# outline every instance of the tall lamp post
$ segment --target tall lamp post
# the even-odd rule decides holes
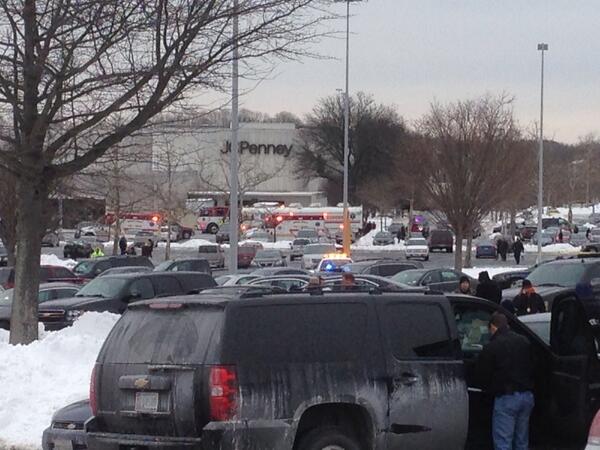
[[[352,232],[350,223],[348,195],[349,189],[349,115],[350,111],[349,82],[350,27],[350,3],[363,0],[343,0],[346,4],[346,56],[344,108],[344,166],[343,189],[343,250],[345,254],[349,256],[351,252],[351,248]]]
[[[541,51],[541,89],[540,112],[540,123],[539,146],[539,153],[538,157],[539,161],[538,176],[538,223],[537,236],[538,240],[537,257],[537,261],[539,264],[542,260],[542,242],[541,238],[542,232],[543,204],[543,171],[544,167],[543,160],[544,153],[543,132],[544,104],[544,59],[545,51],[548,51],[548,44],[544,43],[539,43],[537,47],[538,51]]]
[[[238,37],[239,29],[238,6],[238,0],[233,0],[233,38],[234,42],[233,51],[232,84],[231,132],[230,171],[230,195],[229,222],[230,226],[229,235],[230,239],[229,260],[229,273],[236,273],[238,268],[238,245],[239,223],[238,198],[238,161],[239,155],[238,151],[239,143],[239,69],[238,65],[239,61]]]

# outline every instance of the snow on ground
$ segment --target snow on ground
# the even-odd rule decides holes
[[[379,225],[379,221],[376,220],[377,228],[376,228],[360,238],[356,242],[352,247],[353,249],[368,250],[378,250],[382,251],[391,250],[404,250],[405,248],[404,241],[398,242],[396,238],[395,241],[397,243],[384,246],[374,246],[373,243],[374,236],[381,230],[378,229]]]
[[[279,240],[276,242],[265,242],[248,239],[249,240],[243,240],[239,242],[239,245],[250,244],[258,244],[262,245],[263,249],[272,249],[287,250],[291,249],[292,245],[292,240]],[[230,248],[229,244],[223,244],[220,246],[224,249],[228,249]]]
[[[565,243],[560,244],[553,244],[542,247],[542,253],[558,254],[562,255],[567,254],[576,254],[581,251],[581,247],[573,247],[572,245]],[[531,244],[524,245],[525,250],[525,254],[537,254],[537,245]]]
[[[91,312],[85,314],[71,327],[55,332],[41,332],[40,340],[26,346],[14,346],[8,344],[8,331],[0,330],[0,406],[0,449],[4,446],[30,446],[40,449],[43,430],[50,425],[51,417],[55,411],[71,403],[87,397],[91,372],[99,350],[107,335],[120,316],[108,313],[97,313]]]
[[[480,267],[466,268],[462,271],[467,275],[473,278],[477,279],[480,272],[487,271],[490,277],[490,278],[498,274],[515,270],[522,270],[525,266],[517,266],[513,267]]]
[[[41,265],[59,266],[66,267],[71,269],[79,263],[77,261],[70,259],[61,259],[53,254],[42,254],[40,261]]]
[[[199,246],[210,245],[217,245],[216,243],[205,239],[191,239],[186,241],[180,242],[171,242],[171,249],[195,249],[197,250]],[[158,246],[166,247],[166,242],[161,242]]]

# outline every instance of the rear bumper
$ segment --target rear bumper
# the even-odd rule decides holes
[[[57,441],[69,442],[73,449],[82,450],[87,448],[87,437],[84,430],[76,430],[60,429],[50,427],[43,431],[42,442],[42,450],[54,450]]]
[[[178,449],[225,450],[291,450],[293,443],[293,433],[290,432],[292,428],[286,421],[260,421],[220,422],[211,422],[203,429],[202,438],[161,437],[145,435],[132,435],[96,432],[88,432],[88,448],[95,450],[120,450],[141,446],[150,449],[165,449],[174,450]]]
[[[47,331],[58,331],[73,325],[73,321],[48,322],[43,322],[39,321],[44,325],[44,329]]]

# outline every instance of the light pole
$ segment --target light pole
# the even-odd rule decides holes
[[[238,134],[239,128],[239,74],[238,61],[239,57],[238,40],[239,27],[238,8],[238,0],[233,0],[233,56],[232,79],[232,97],[231,120],[231,140],[230,163],[230,199],[229,220],[230,226],[229,235],[230,239],[229,260],[229,273],[236,273],[238,266],[238,241],[239,225],[238,196],[238,161],[239,155],[238,151],[239,143],[239,138]]]
[[[542,258],[542,243],[541,239],[542,231],[543,205],[543,171],[544,167],[543,160],[544,149],[543,138],[543,124],[544,102],[544,52],[548,50],[548,44],[544,43],[539,43],[537,47],[538,51],[541,51],[541,89],[540,112],[540,125],[539,146],[538,191],[538,222],[537,237],[538,241],[537,256],[537,262],[541,264]]]

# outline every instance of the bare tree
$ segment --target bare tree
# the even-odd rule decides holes
[[[59,0],[0,0],[0,115],[10,118],[9,124],[0,128],[0,140],[9,147],[0,151],[0,166],[16,177],[18,255],[16,259],[15,301],[12,311],[10,343],[27,343],[37,338],[37,306],[40,246],[44,221],[43,208],[54,180],[69,176],[84,169],[125,138],[143,127],[160,112],[184,100],[189,94],[203,90],[224,90],[228,85],[233,46],[239,45],[242,59],[263,60],[269,56],[298,57],[306,43],[317,36],[323,14],[310,8],[321,0],[240,0],[237,11],[233,10],[232,2],[224,0],[85,0],[74,2]],[[236,40],[231,38],[231,20],[236,15],[240,17],[240,32]],[[257,64],[246,64],[249,70]]]
[[[513,117],[512,99],[504,95],[497,97],[487,96],[473,100],[461,101],[447,105],[433,104],[430,112],[419,121],[418,130],[422,136],[413,138],[411,150],[413,161],[419,161],[418,165],[411,165],[412,178],[418,181],[426,192],[432,207],[442,212],[455,232],[456,238],[455,269],[460,270],[463,266],[462,243],[464,238],[472,237],[473,230],[501,199],[512,182],[521,149],[519,145],[520,132]]]

